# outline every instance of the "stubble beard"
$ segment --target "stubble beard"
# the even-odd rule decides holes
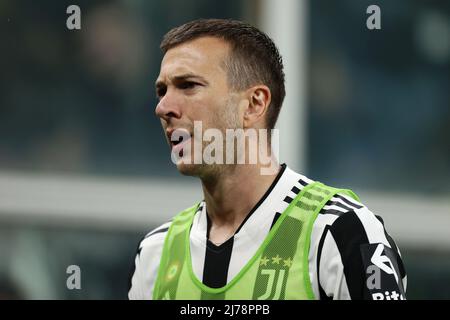
[[[201,137],[196,136],[195,135],[191,141],[191,151],[194,151],[194,138],[196,143],[202,145],[202,151],[211,141],[203,141],[203,132],[209,128],[215,128],[220,130],[225,138],[226,134],[226,129],[236,129],[241,127],[239,123],[239,117],[237,108],[237,104],[231,96],[225,104],[225,106],[219,109],[221,111],[214,113],[211,119],[211,125],[207,128],[203,122],[202,133]],[[195,165],[193,157],[194,152],[191,152],[191,161],[187,164],[180,161],[177,164],[177,168],[180,173],[186,176],[191,176],[200,178],[202,180],[208,180],[217,179],[224,174],[235,169],[236,165],[237,165],[235,160],[233,164],[205,164],[202,157],[201,163]],[[225,150],[225,145],[223,145],[224,154],[224,158],[226,157]]]

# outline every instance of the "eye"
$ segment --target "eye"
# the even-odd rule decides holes
[[[165,87],[158,87],[156,90],[156,95],[158,99],[161,99],[166,94],[167,88]]]
[[[191,89],[199,85],[198,83],[190,81],[185,81],[181,83],[180,83],[178,87],[181,89]]]

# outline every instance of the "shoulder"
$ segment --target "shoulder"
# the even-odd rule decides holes
[[[378,292],[366,289],[366,284],[370,276],[367,272],[373,266],[377,251],[382,261],[389,261],[389,268],[383,264],[379,265],[387,273],[382,273],[385,290],[395,290],[403,293],[406,286],[406,276],[399,250],[394,241],[386,231],[382,218],[376,215],[364,204],[346,195],[337,194],[323,207],[314,224],[311,238],[310,255],[310,267],[314,272],[316,289],[320,297],[339,299],[370,299]]]
[[[140,242],[136,253],[134,271],[132,274],[130,282],[130,289],[128,295],[130,299],[152,299],[153,289],[156,280],[163,251],[165,240],[169,230],[174,220],[177,217],[183,214],[190,214],[195,213],[201,210],[203,202],[201,202],[181,212],[171,220],[148,232]]]
[[[165,238],[172,222],[170,221],[154,229],[145,235],[145,236],[139,243],[135,259],[134,269],[131,275],[130,282],[129,299],[136,299],[140,300],[145,299],[151,299],[153,287],[155,282],[163,249]]]
[[[141,241],[139,245],[138,251],[138,255],[143,249],[146,249],[157,246],[162,245],[172,222],[172,220],[163,224],[147,233]]]
[[[155,261],[159,261],[163,249],[165,238],[171,225],[172,221],[169,221],[154,229],[146,234],[139,244],[136,256],[136,261],[139,262],[139,267],[147,268],[152,263]]]
[[[323,238],[329,233],[333,238],[340,250],[344,251],[349,248],[353,248],[359,245],[373,243],[380,243],[390,248],[394,245],[390,240],[385,228],[383,220],[380,216],[376,215],[364,204],[344,194],[337,194],[331,199],[330,199],[320,212],[314,224],[314,228],[320,233]]]
[[[136,255],[136,259],[137,263],[136,268],[141,267],[146,268],[155,261],[159,262],[162,252],[166,236],[170,227],[173,221],[171,220],[148,232],[140,242],[137,251]]]
[[[364,243],[381,243],[390,248],[395,246],[386,232],[382,218],[374,214],[365,204],[360,201],[355,199],[342,191],[332,196],[321,209],[313,224],[313,229],[311,235],[311,250],[320,250],[327,237],[332,236],[334,241],[339,249],[344,251],[349,248],[353,249]],[[303,187],[310,185],[316,181],[297,173],[299,184]]]
[[[338,193],[333,196],[324,206],[320,211],[313,225],[313,233],[315,240],[317,246],[325,241],[327,235],[332,235],[339,248],[343,249],[349,246],[354,246],[363,243],[374,243],[378,242],[391,246],[386,236],[382,218],[376,215],[365,205],[361,202],[345,194]]]
[[[200,202],[182,211],[177,215],[169,221],[152,230],[146,234],[144,238],[140,242],[138,250],[138,254],[142,253],[142,251],[148,251],[149,249],[153,249],[158,248],[163,246],[165,238],[168,232],[170,227],[175,219],[180,216],[187,214],[195,214],[201,210],[202,210],[204,203]]]
[[[313,226],[313,231],[317,239],[314,239],[318,250],[323,249],[324,243],[333,241],[341,256],[344,263],[346,259],[351,259],[353,254],[360,249],[361,246],[369,244],[382,244],[386,247],[399,252],[395,243],[389,235],[386,230],[383,219],[379,215],[375,215],[366,205],[344,194],[335,194],[326,204],[321,210]]]

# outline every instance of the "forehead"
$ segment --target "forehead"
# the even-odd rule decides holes
[[[186,42],[168,50],[164,56],[161,65],[160,78],[170,77],[180,73],[193,73],[204,76],[212,75],[225,74],[223,64],[228,54],[229,48],[229,44],[221,39],[213,37],[203,37]]]

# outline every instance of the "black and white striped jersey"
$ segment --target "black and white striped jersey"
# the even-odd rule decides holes
[[[399,250],[393,240],[385,230],[382,219],[374,214],[364,205],[345,195],[337,194],[323,208],[314,223],[311,235],[309,254],[309,270],[312,287],[316,299],[352,299],[397,300],[405,298],[405,294],[407,278]],[[194,273],[204,284],[215,288],[222,287],[232,280],[256,252],[280,215],[303,188],[314,181],[284,166],[267,192],[251,211],[233,236],[219,247],[208,241],[209,220],[205,203],[201,203],[195,215],[190,235],[191,258]],[[147,234],[140,244],[135,260],[135,269],[131,279],[131,287],[128,294],[129,299],[151,299],[165,239],[170,223],[168,222]]]

